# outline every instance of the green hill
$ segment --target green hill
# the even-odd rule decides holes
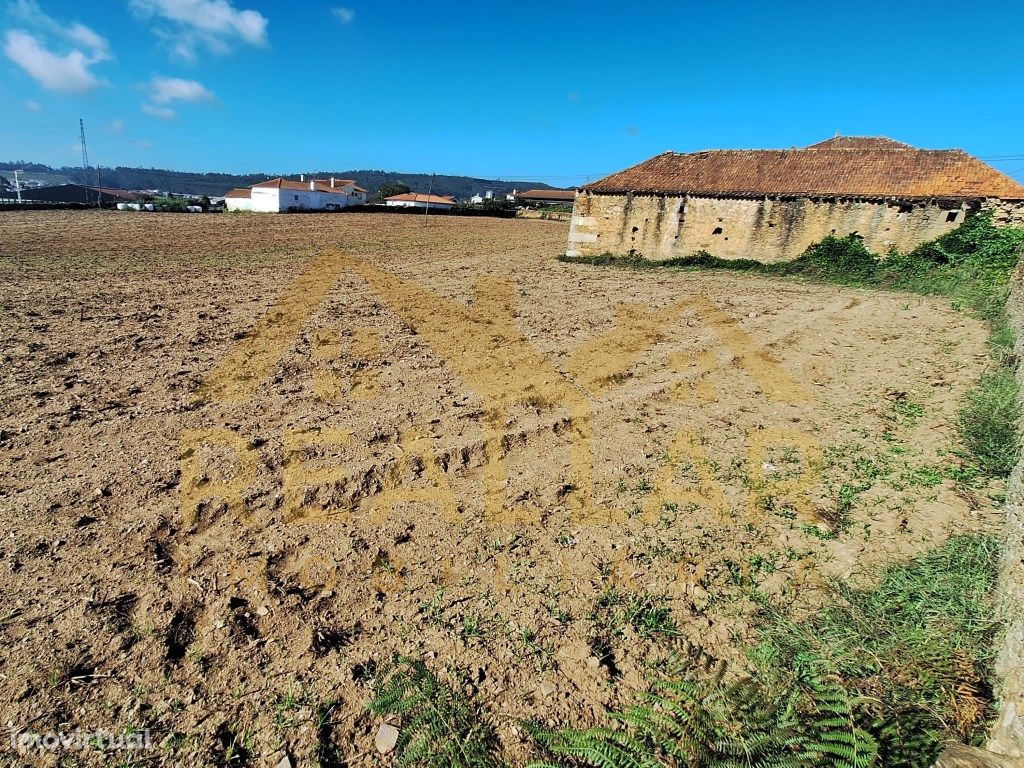
[[[154,189],[199,195],[221,196],[234,187],[247,187],[258,182],[283,175],[279,173],[261,173],[239,174],[187,172],[162,169],[123,167],[108,168],[100,167],[100,182],[102,186],[124,189]],[[435,194],[452,196],[463,199],[492,190],[496,196],[503,196],[514,189],[549,189],[549,185],[540,182],[525,180],[495,180],[453,175],[436,175],[433,179],[432,189]],[[402,182],[416,192],[426,192],[432,183],[429,174],[374,170],[322,170],[310,172],[306,177],[352,179],[372,194],[390,183]],[[46,165],[24,161],[0,162],[0,174],[13,179],[13,169],[26,170],[25,178],[35,178],[53,183],[73,182],[92,185],[96,184],[96,170],[77,167],[54,168]],[[299,180],[298,174],[283,174],[284,178]]]

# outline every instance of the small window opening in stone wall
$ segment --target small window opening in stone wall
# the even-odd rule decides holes
[[[723,233],[723,228],[721,227],[715,227],[712,233],[714,235],[719,235]]]
[[[958,211],[948,211],[946,217],[946,223],[950,223],[957,221]]]
[[[633,226],[631,231],[635,234],[639,229],[637,226]]]

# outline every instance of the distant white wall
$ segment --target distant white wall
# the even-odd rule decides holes
[[[250,200],[231,198],[225,200],[227,210],[251,210],[257,212],[277,213],[292,210],[334,210],[353,205],[366,203],[366,194],[354,192],[354,183],[343,187],[337,187],[338,192],[327,192],[311,189],[294,189],[270,187],[252,187]]]
[[[252,206],[252,202],[250,198],[225,198],[225,207],[227,211],[249,211],[253,210]]]
[[[275,188],[267,188],[253,187],[251,190],[251,210],[258,212],[279,212],[282,210],[280,197],[279,193],[283,192],[287,193],[291,190],[279,190]]]

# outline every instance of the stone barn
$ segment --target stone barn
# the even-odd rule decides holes
[[[860,235],[871,250],[883,254],[894,248],[904,251],[959,226],[971,210],[993,208],[997,221],[1024,225],[1024,186],[961,150],[924,150],[883,137],[837,137],[797,150],[714,150],[683,154],[670,151],[581,188],[574,204],[568,251],[569,256],[640,254],[654,260],[706,251],[720,258],[753,258],[763,261],[789,260],[827,235]]]

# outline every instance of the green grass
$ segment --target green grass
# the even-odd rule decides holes
[[[957,419],[957,424],[967,457],[977,463],[984,472],[993,476],[1005,476],[1009,474],[1016,462],[1020,452],[1020,439],[1017,428],[1021,413],[1018,382],[1014,373],[1009,367],[1003,366],[982,376],[975,388],[966,395]]]
[[[993,594],[998,563],[998,542],[995,536],[961,536],[907,564],[886,568],[876,588],[860,590],[836,583],[831,605],[799,623],[766,605],[760,643],[750,654],[755,664],[768,677],[786,677],[797,664],[809,664],[837,673],[850,693],[866,702],[860,714],[862,725],[878,737],[883,764],[893,766],[929,765],[950,737],[980,743],[991,711],[991,693],[985,682],[992,670],[994,638],[998,625]]]
[[[598,597],[591,613],[591,619],[612,634],[618,634],[627,624],[643,637],[670,636],[678,635],[678,626],[673,616],[666,596],[621,591],[612,585],[606,588]]]

